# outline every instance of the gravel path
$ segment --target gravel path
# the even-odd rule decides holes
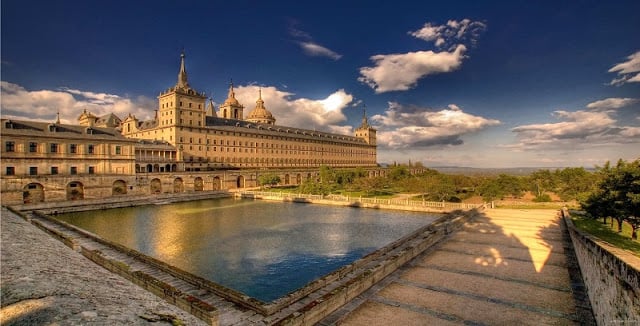
[[[3,207],[0,216],[1,228],[0,257],[0,324],[5,325],[167,325],[173,324],[194,325],[206,325],[202,321],[140,288],[123,278],[103,269]]]

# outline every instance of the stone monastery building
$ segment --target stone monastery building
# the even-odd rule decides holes
[[[282,177],[282,184],[299,184],[316,176],[318,167],[324,165],[338,168],[347,167],[364,167],[371,173],[377,173],[376,148],[376,130],[369,125],[365,114],[354,136],[350,136],[277,125],[275,116],[267,109],[259,91],[255,107],[245,116],[244,107],[235,97],[233,85],[230,85],[227,98],[216,111],[212,102],[206,103],[206,96],[190,87],[188,82],[184,58],[182,53],[177,84],[158,95],[159,107],[153,120],[141,121],[131,115],[122,120],[113,113],[98,117],[87,111],[81,112],[76,125],[61,124],[59,119],[53,123],[5,119],[0,120],[0,133],[2,145],[0,191],[3,203],[35,203],[51,201],[99,198],[130,194],[137,195],[244,188],[258,185],[258,175],[266,173],[276,173]]]
[[[230,85],[226,100],[216,110],[211,99],[207,105],[205,95],[195,90],[189,85],[185,65],[185,57],[182,53],[177,84],[158,95],[158,110],[153,120],[141,121],[131,115],[125,118],[121,125],[121,132],[125,137],[148,140],[170,144],[176,148],[177,160],[184,162],[185,171],[198,171],[225,168],[286,168],[317,167],[323,165],[335,167],[377,167],[376,152],[376,130],[369,125],[365,115],[361,125],[355,132],[355,137],[285,126],[276,125],[276,119],[266,107],[259,92],[255,107],[245,116],[245,108],[235,97],[233,84]],[[93,123],[80,116],[81,124]],[[156,155],[166,155],[159,151]]]

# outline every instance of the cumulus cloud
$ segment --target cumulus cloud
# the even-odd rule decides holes
[[[554,112],[553,116],[558,122],[538,124],[521,125],[510,130],[516,134],[519,141],[515,144],[505,146],[518,151],[533,150],[573,150],[599,146],[607,146],[640,142],[640,127],[620,125],[615,118],[615,109],[638,102],[633,99],[625,99],[611,98],[594,102],[587,105],[588,110],[578,110],[574,111],[558,110]]]
[[[603,100],[599,100],[588,104],[587,107],[588,109],[597,110],[613,110],[628,106],[639,102],[640,99],[630,98],[608,98]]]
[[[460,68],[467,49],[465,43],[475,45],[478,35],[487,28],[485,23],[464,19],[460,21],[450,20],[446,25],[438,25],[428,22],[419,30],[407,33],[412,36],[434,44],[439,49],[446,48],[446,50],[440,51],[427,50],[404,53],[386,54],[380,54],[369,57],[373,63],[373,67],[360,67],[360,74],[359,81],[374,89],[376,93],[382,93],[390,91],[401,91],[408,90],[416,86],[418,80],[429,75],[450,72]]]
[[[300,47],[306,55],[314,56],[327,57],[333,60],[338,60],[343,56],[328,48],[313,41],[311,35],[305,32],[293,27],[289,28],[289,34],[299,40],[295,41]]]
[[[295,94],[279,90],[275,87],[261,87],[254,85],[235,87],[236,98],[245,106],[245,115],[248,115],[255,107],[255,103],[258,98],[260,88],[265,107],[276,117],[276,124],[286,126],[294,126],[309,129],[313,129],[330,132],[338,132],[342,134],[352,134],[352,127],[344,125],[347,119],[342,110],[349,107],[353,100],[353,96],[341,89],[334,92],[323,99],[295,98]]]
[[[449,46],[453,43],[468,42],[475,44],[480,33],[484,31],[487,27],[485,23],[468,19],[464,19],[460,21],[454,20],[450,20],[444,25],[435,25],[428,21],[421,29],[408,33],[417,38],[434,43],[438,47]]]
[[[465,112],[453,103],[446,108],[438,110],[416,107],[406,107],[391,101],[387,110],[382,115],[374,115],[371,119],[372,123],[378,128],[377,141],[380,146],[397,149],[449,145],[463,145],[463,136],[479,131],[488,127],[500,124],[500,121],[470,114]]]
[[[610,85],[621,85],[626,83],[635,82],[640,82],[640,51],[632,54],[627,57],[628,60],[617,64],[608,70],[609,73],[617,72],[618,77],[613,79],[610,83]]]
[[[360,68],[360,76],[358,80],[366,84],[375,90],[376,93],[382,93],[390,91],[395,91],[408,90],[416,86],[419,79],[429,75],[448,72],[458,69],[461,65],[466,49],[465,45],[459,44],[453,52],[418,51],[401,54],[377,55],[370,57],[374,63],[374,67],[364,67]]]
[[[19,85],[4,81],[0,83],[2,94],[1,102],[2,106],[2,116],[7,118],[24,119],[31,119],[43,121],[54,121],[58,112],[63,123],[77,123],[77,118],[85,109],[99,116],[112,112],[122,118],[130,113],[142,118],[150,118],[153,114],[153,110],[157,105],[155,100],[146,97],[128,98],[112,94],[92,92],[66,88],[62,88],[55,90],[46,90],[30,91]]]

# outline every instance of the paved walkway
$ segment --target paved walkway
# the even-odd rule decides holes
[[[580,293],[580,281],[579,274],[572,265],[570,243],[564,240],[557,211],[553,210],[517,210],[497,209],[487,211],[473,223],[467,225],[435,248],[415,259],[354,301],[321,322],[325,325],[339,324],[346,325],[454,325],[465,324],[480,325],[554,325],[593,324],[589,309]]]
[[[137,286],[121,277],[110,272],[95,264],[3,207],[0,213],[1,229],[0,292],[0,324],[5,325],[173,325],[177,324],[190,325],[205,325],[202,321]]]

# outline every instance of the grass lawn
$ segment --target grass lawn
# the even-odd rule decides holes
[[[602,219],[592,219],[579,216],[575,214],[572,214],[573,223],[581,230],[586,232],[617,247],[630,251],[640,258],[640,242],[631,239],[631,228],[629,224],[625,222],[623,224],[623,229],[621,233],[617,233],[617,222],[614,222],[613,229],[609,223],[605,224],[602,223]]]

